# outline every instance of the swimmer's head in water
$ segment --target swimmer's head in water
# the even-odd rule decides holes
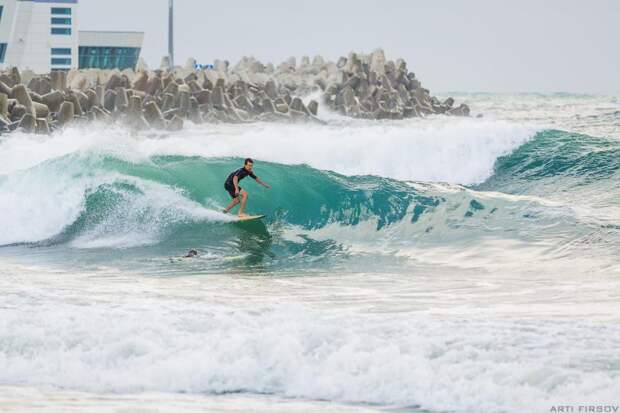
[[[198,255],[197,251],[193,249],[191,250],[189,250],[188,255],[187,253],[186,257],[194,257]]]

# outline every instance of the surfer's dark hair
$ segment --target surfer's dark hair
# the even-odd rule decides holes
[[[246,158],[244,162],[244,166],[245,165],[249,163],[254,163],[252,159],[250,158]]]

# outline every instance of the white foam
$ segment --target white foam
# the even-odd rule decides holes
[[[15,171],[28,169],[43,162],[71,154],[82,156],[89,154],[115,154],[121,156],[125,159],[140,161],[144,159],[136,148],[135,142],[144,138],[130,134],[125,128],[95,123],[86,127],[75,127],[56,132],[51,136],[45,136],[16,132],[0,140],[0,175],[6,175]]]
[[[315,168],[334,171],[347,175],[374,175],[404,180],[440,181],[469,184],[482,182],[492,174],[495,161],[498,157],[509,153],[532,137],[535,129],[499,121],[488,122],[471,119],[436,119],[417,119],[400,122],[334,122],[327,126],[319,125],[276,125],[272,124],[238,125],[220,125],[210,128],[198,127],[163,140],[142,141],[142,151],[149,155],[170,153],[208,157],[250,157],[285,164],[307,164]]]
[[[6,308],[0,320],[0,383],[7,385],[52,386],[79,391],[114,393],[158,392],[175,393],[218,393],[241,392],[382,405],[419,405],[428,409],[444,411],[545,411],[553,404],[614,403],[620,391],[620,379],[609,363],[616,359],[620,329],[615,325],[583,321],[581,315],[553,319],[500,317],[490,309],[474,306],[489,298],[487,289],[480,286],[465,317],[433,314],[434,306],[455,296],[457,290],[424,294],[427,311],[391,311],[387,294],[376,302],[383,310],[376,312],[357,311],[362,299],[370,300],[349,279],[337,288],[342,294],[338,305],[311,306],[286,301],[292,292],[284,281],[247,281],[236,287],[229,277],[215,284],[181,280],[175,283],[137,278],[134,282],[110,283],[107,278],[99,283],[96,278],[79,280],[68,276],[70,288],[59,289],[58,279],[23,285],[1,284]],[[313,288],[311,282],[305,287],[308,298],[320,292],[323,281]],[[514,307],[516,314],[529,308],[524,304]],[[347,286],[354,288],[355,296],[347,298]],[[254,295],[257,287],[261,293],[260,301]],[[53,281],[55,288],[44,285]]]
[[[181,222],[220,221],[232,221],[233,217],[219,212],[206,209],[199,204],[184,197],[180,191],[162,185],[147,181],[124,177],[114,180],[133,184],[141,190],[140,195],[133,192],[127,194],[123,193],[124,201],[113,209],[106,211],[106,217],[104,221],[79,236],[71,242],[72,247],[85,248],[98,248],[111,247],[120,248],[154,244],[161,239],[164,231],[172,224]]]
[[[0,182],[0,245],[23,242],[34,242],[44,240],[59,234],[76,220],[84,209],[87,194],[102,185],[111,185],[115,183],[131,184],[139,190],[129,193],[109,187],[125,200],[118,205],[108,207],[104,221],[90,228],[72,242],[72,246],[84,248],[107,247],[126,247],[151,244],[158,241],[161,231],[170,223],[182,221],[224,221],[233,219],[222,213],[207,209],[186,197],[179,191],[161,184],[109,172],[89,170],[90,161],[97,156],[76,157],[45,164],[23,171],[14,172]]]
[[[46,139],[28,137],[18,134],[9,138],[0,147],[0,174],[30,167],[42,161],[75,152],[110,153],[123,158],[141,162],[154,155],[176,155],[214,157],[248,157],[285,164],[306,164],[319,169],[330,170],[348,175],[375,175],[404,180],[439,181],[466,184],[478,183],[491,176],[495,159],[509,153],[532,137],[537,129],[502,121],[494,120],[443,118],[413,119],[396,122],[388,121],[382,122],[342,119],[335,117],[328,125],[255,123],[247,125],[197,125],[175,134],[150,137],[146,134],[132,135],[120,128],[69,129]]]
[[[0,245],[21,242],[32,242],[45,239],[58,234],[63,228],[76,220],[83,208],[84,194],[87,188],[91,186],[92,180],[84,176],[63,176],[66,171],[51,167],[47,168],[37,168],[13,174],[0,180],[0,236]]]

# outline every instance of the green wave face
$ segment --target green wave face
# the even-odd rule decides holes
[[[278,212],[287,223],[303,226],[308,229],[321,227],[335,221],[352,226],[372,216],[378,217],[378,229],[403,217],[412,200],[409,187],[405,183],[374,177],[346,177],[333,173],[320,171],[303,165],[291,166],[256,161],[255,173],[274,188],[270,191],[258,185],[249,177],[239,183],[249,194],[249,211],[259,213],[271,213]],[[229,159],[209,160],[197,157],[193,158],[169,156],[152,158],[151,163],[142,165],[131,164],[112,158],[105,159],[103,167],[129,176],[158,182],[181,190],[186,197],[201,204],[227,205],[231,200],[223,186],[228,174],[242,165],[242,159]]]
[[[500,158],[496,161],[494,174],[478,188],[486,190],[499,190],[512,193],[548,194],[551,186],[557,191],[579,190],[578,188],[590,185],[598,185],[617,191],[620,167],[620,140],[597,138],[585,135],[554,130],[548,130],[539,133],[530,141],[521,146],[509,155]]]
[[[66,244],[87,249],[81,251],[82,257],[96,254],[108,247],[125,247],[124,241],[138,239],[129,248],[138,256],[146,254],[180,256],[191,246],[213,256],[215,261],[225,265],[252,265],[269,261],[270,265],[289,268],[309,260],[316,269],[321,264],[347,258],[346,246],[339,239],[316,239],[312,232],[331,226],[355,227],[365,223],[378,233],[399,222],[416,223],[422,215],[446,201],[439,195],[435,196],[417,191],[407,183],[375,177],[345,177],[334,173],[321,171],[303,165],[291,166],[256,161],[255,172],[273,187],[270,191],[258,185],[250,178],[243,179],[242,186],[250,193],[248,212],[268,214],[263,221],[244,223],[229,223],[225,215],[216,213],[231,200],[223,185],[226,176],[242,163],[242,159],[206,159],[198,157],[165,156],[153,158],[137,165],[111,156],[92,161],[70,157],[55,162],[61,163],[88,163],[91,170],[110,178],[106,183],[92,186],[85,191],[83,209],[78,218],[57,235],[46,240],[38,245],[56,246]],[[173,197],[170,202],[160,202],[165,197]],[[75,166],[56,169],[84,169]],[[160,204],[153,205],[151,201],[156,198]]]

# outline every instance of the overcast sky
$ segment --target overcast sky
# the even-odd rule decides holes
[[[620,94],[620,0],[450,0],[439,1],[417,0],[318,0],[307,1],[263,0],[213,1],[209,0],[175,0],[175,44],[176,64],[183,63],[192,55],[201,63],[210,63],[217,58],[236,62],[241,56],[252,55],[264,62],[280,62],[288,57],[320,54],[332,60],[351,51],[369,52],[378,47],[383,47],[389,59],[404,58],[425,86],[433,91],[550,92],[557,91]],[[158,67],[161,57],[167,53],[167,0],[80,0],[79,28],[83,30],[129,30],[146,32],[142,55],[151,67]]]

